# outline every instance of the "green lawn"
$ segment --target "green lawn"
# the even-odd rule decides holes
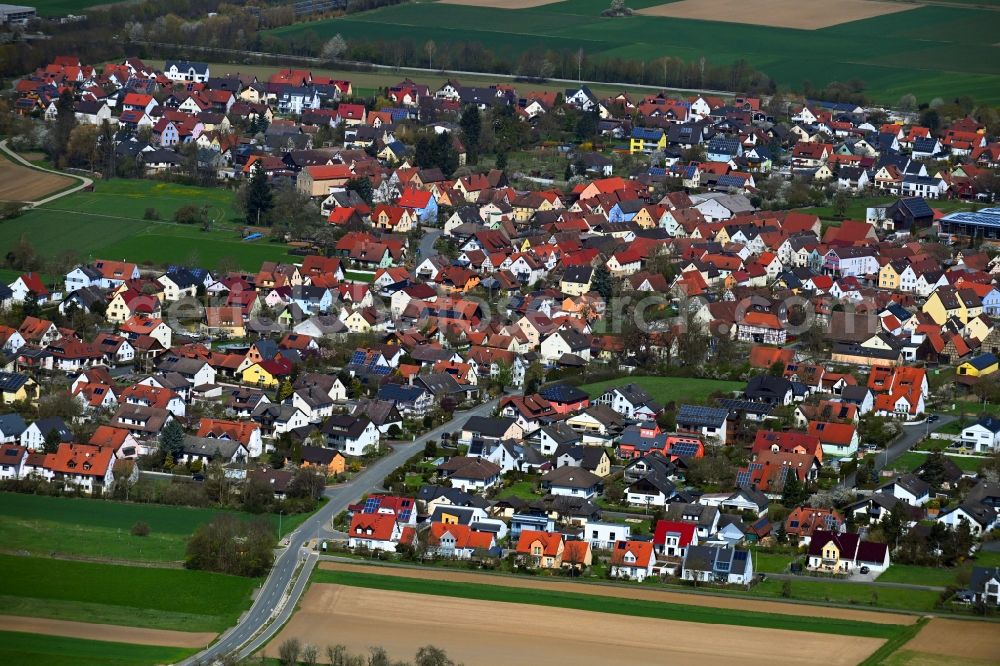
[[[791,584],[792,595],[790,599],[811,602],[821,602],[848,605],[871,606],[878,608],[917,611],[927,611],[932,610],[938,598],[938,592],[879,587],[861,583],[843,583],[819,580],[794,580]],[[750,595],[771,598],[781,598],[783,581],[771,579],[758,584],[752,588]],[[873,593],[877,594],[877,599],[873,598]]]
[[[502,499],[512,497],[516,497],[528,501],[537,499],[541,496],[535,490],[538,482],[528,480],[524,481],[519,481],[497,493],[497,499]]]
[[[662,404],[673,402],[682,403],[704,403],[712,393],[742,390],[746,385],[741,382],[679,377],[625,376],[620,378],[584,385],[579,387],[593,397],[597,397],[608,389],[630,383],[635,383],[648,392],[654,399]]]
[[[541,594],[528,588],[505,587],[501,584],[495,585],[416,579],[365,573],[316,570],[312,578],[313,582],[330,583],[375,589],[441,596],[546,606],[654,618],[713,624],[724,624],[816,632],[832,634],[885,638],[891,637],[901,628],[897,625],[879,625],[855,621],[823,618],[806,615],[784,615],[629,599],[624,589],[622,597],[614,598],[586,594],[586,584],[580,584],[580,593],[557,592],[548,590]]]
[[[909,565],[892,564],[887,570],[878,577],[878,582],[892,582],[944,587],[954,584],[961,568],[928,567]]]
[[[849,199],[844,219],[866,220],[867,208],[890,205],[896,201],[899,197],[861,197]],[[972,209],[975,205],[968,202],[956,200],[936,200],[930,202],[931,206],[944,212],[949,212],[962,209]],[[811,207],[800,209],[802,212],[815,214],[826,220],[835,220],[832,205],[825,206]]]
[[[97,558],[154,562],[184,560],[186,539],[198,526],[211,520],[220,510],[187,507],[129,503],[78,498],[41,496],[13,493],[0,493],[0,549],[7,552],[25,552],[37,555],[58,553]],[[297,514],[280,521],[283,534],[291,531],[305,519],[308,514]],[[130,529],[139,520],[150,525],[150,534],[145,537],[131,536]],[[277,515],[260,516],[278,528],[279,519]],[[248,519],[257,517],[236,512],[240,516]]]
[[[488,66],[494,71],[516,71],[520,57],[527,52],[539,57],[548,50],[570,54],[582,48],[586,59],[584,77],[603,78],[600,62],[618,58],[649,63],[641,72],[646,83],[663,85],[663,69],[653,60],[668,55],[694,64],[704,56],[709,66],[743,59],[783,86],[801,86],[807,79],[819,87],[833,81],[861,80],[875,100],[894,103],[904,94],[913,93],[919,102],[968,94],[988,104],[1000,101],[1000,61],[995,54],[1000,12],[961,7],[928,6],[814,30],[805,30],[724,22],[641,16],[617,19],[602,19],[599,12],[607,7],[605,0],[567,0],[549,5],[518,10],[433,3],[409,3],[333,19],[300,23],[266,32],[294,49],[317,48],[338,32],[348,39],[410,43],[415,50],[431,39],[439,46],[433,67],[463,69],[462,62],[449,62],[441,44],[467,43],[482,44],[497,56]],[[555,67],[554,77],[576,79],[576,63],[568,56]],[[664,0],[636,0],[627,4],[636,9],[661,4]],[[697,86],[700,78],[693,76],[684,85]],[[390,62],[392,55],[381,53],[382,60]],[[961,40],[962,49],[954,49],[955,40]]]
[[[0,590],[0,609],[9,614],[145,627],[195,631],[221,631],[230,626],[249,605],[251,592],[260,580],[191,570],[136,567],[17,556],[0,555],[0,568],[4,573],[4,583]]]
[[[785,571],[794,558],[791,554],[761,552],[755,550],[753,553],[754,572],[771,573],[781,573]]]
[[[105,666],[147,666],[151,664],[175,663],[198,651],[190,649],[137,645],[16,632],[0,631],[0,663],[12,665],[61,666],[78,666],[82,664],[101,664]]]
[[[890,464],[890,468],[898,472],[911,472],[922,464],[927,458],[927,454],[914,451],[908,451],[900,456]],[[966,472],[977,472],[983,463],[984,459],[974,457],[949,455],[945,455],[961,469]]]
[[[186,186],[149,180],[116,180],[98,181],[93,192],[79,192],[32,210],[17,218],[0,224],[0,247],[10,247],[24,235],[42,256],[50,257],[73,251],[79,260],[114,259],[161,265],[179,263],[215,269],[222,264],[234,264],[245,270],[257,270],[263,261],[289,261],[288,246],[263,239],[253,242],[241,241],[238,220],[232,207],[233,191],[225,188],[207,188]],[[192,225],[180,225],[172,222],[174,213],[181,207],[190,204],[206,205],[215,224],[211,232]],[[147,208],[156,209],[160,221],[143,220]]]

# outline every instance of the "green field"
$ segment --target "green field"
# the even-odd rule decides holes
[[[625,376],[620,378],[588,384],[579,387],[593,397],[597,397],[607,389],[631,383],[635,383],[649,393],[653,399],[663,404],[674,402],[680,403],[705,402],[712,393],[719,391],[725,392],[739,390],[745,387],[745,383],[719,380],[677,377]]]
[[[0,549],[8,553],[21,552],[45,556],[55,553],[92,558],[154,562],[183,561],[186,541],[198,526],[209,521],[221,511],[214,509],[128,503],[78,498],[42,496],[0,492]],[[298,514],[281,520],[283,534],[294,530],[308,514]],[[138,520],[149,524],[150,534],[145,537],[131,536],[130,529]],[[278,527],[278,516],[269,514],[261,517]],[[237,513],[240,517],[255,518],[249,514]]]
[[[904,12],[850,22],[818,30],[802,30],[709,21],[640,16],[605,20],[598,15],[608,4],[602,0],[567,0],[542,7],[516,10],[423,3],[411,3],[338,18],[292,25],[268,32],[295,47],[310,39],[319,43],[340,32],[346,39],[381,41],[410,40],[419,48],[428,40],[440,43],[480,43],[492,50],[511,68],[526,50],[574,52],[581,48],[590,60],[621,58],[648,62],[663,56],[675,56],[694,63],[704,56],[709,63],[730,63],[742,58],[784,86],[798,87],[807,80],[820,87],[832,81],[863,80],[870,94],[879,101],[894,102],[909,92],[922,102],[968,94],[983,102],[1000,103],[1000,58],[996,58],[996,37],[1000,23],[1000,13],[992,10],[942,6],[922,6]],[[662,0],[645,0],[626,3],[636,9],[661,4]],[[553,74],[560,78],[576,78],[575,66]],[[434,66],[447,66],[440,57]]]
[[[221,631],[233,624],[250,603],[251,593],[260,580],[191,570],[136,567],[17,556],[0,555],[0,568],[4,573],[4,582],[0,590],[0,608],[8,614],[187,631]]]
[[[791,599],[795,600],[843,605],[872,606],[876,608],[912,611],[931,611],[940,595],[935,591],[903,589],[875,586],[863,583],[847,583],[818,580],[794,580],[791,584]],[[769,579],[754,586],[751,591],[752,596],[771,598],[781,598],[783,582],[775,579]]]
[[[79,192],[57,200],[0,224],[0,247],[10,247],[24,235],[42,256],[51,257],[67,251],[75,252],[80,260],[103,258],[161,265],[177,263],[214,269],[224,260],[247,270],[258,270],[262,261],[286,261],[290,259],[285,245],[271,243],[264,239],[250,243],[240,240],[238,224],[234,224],[233,191],[225,188],[205,188],[172,184],[149,180],[116,180],[98,181],[93,192]],[[207,205],[216,225],[207,233],[196,226],[175,224],[171,221],[176,210],[188,204]],[[146,208],[154,208],[160,214],[160,221],[143,220]]]
[[[126,644],[122,643],[90,640],[16,632],[0,631],[0,663],[12,665],[29,664],[40,666],[77,666],[81,664],[101,664],[107,666],[144,666],[178,662],[197,651],[187,649]]]
[[[517,603],[663,619],[712,624],[724,624],[880,638],[890,638],[900,630],[899,625],[880,625],[863,622],[825,618],[806,615],[795,616],[637,600],[625,597],[613,598],[586,594],[586,585],[580,585],[580,593],[569,593],[546,590],[543,595],[531,589],[446,581],[415,579],[366,573],[317,570],[312,577],[313,582],[330,583],[375,589],[489,601]]]

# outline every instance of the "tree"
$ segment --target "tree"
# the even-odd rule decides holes
[[[243,489],[242,508],[249,513],[258,514],[264,513],[270,510],[274,502],[273,491],[270,484],[267,480],[260,476],[250,476]]]
[[[281,403],[294,394],[294,388],[290,379],[286,377],[278,387],[276,395],[276,402]]]
[[[423,457],[429,459],[433,459],[437,457],[438,453],[437,441],[433,439],[429,439],[426,443],[424,447],[423,453]]]
[[[432,645],[422,647],[417,650],[414,662],[416,666],[455,666],[455,662],[448,657],[445,651]]]
[[[193,204],[187,204],[177,209],[174,214],[174,220],[176,223],[190,225],[203,225],[209,217],[207,207]]]
[[[899,100],[897,106],[903,111],[911,111],[915,108],[916,104],[916,99],[914,95],[907,93],[902,96]]]
[[[150,535],[150,528],[148,524],[142,521],[136,521],[131,528],[130,532],[132,536],[144,537]]]
[[[308,228],[321,222],[320,209],[316,202],[306,193],[298,189],[289,178],[281,178],[273,187],[273,204],[271,216],[275,225],[287,231],[296,239],[304,237]]]
[[[302,649],[301,662],[307,666],[315,666],[318,656],[318,648],[311,644],[306,644]]]
[[[72,88],[66,87],[60,95],[56,103],[56,120],[50,135],[49,151],[53,161],[57,166],[63,163],[72,132],[77,124],[75,113],[75,102]]]
[[[479,155],[482,125],[480,112],[478,106],[474,104],[470,104],[463,109],[460,121],[460,125],[462,132],[462,139],[466,149],[468,164],[477,164]]]
[[[356,192],[364,201],[370,205],[373,203],[374,191],[371,181],[367,176],[363,176],[349,180],[345,186],[347,190]]]
[[[114,482],[113,489],[115,496],[128,501],[130,498],[131,489],[135,486],[138,476],[136,473],[136,464],[134,460],[126,459],[120,459],[115,462],[112,470]]]
[[[185,566],[189,568],[250,577],[265,575],[273,564],[274,555],[273,550],[276,544],[275,532],[270,523],[259,519],[250,521],[240,519],[230,514],[219,514],[210,522],[200,526],[188,542]]]
[[[169,459],[172,464],[182,452],[184,444],[184,430],[177,420],[171,419],[164,427],[160,434],[159,441],[160,452],[163,456],[165,460]]]
[[[843,190],[838,190],[833,198],[832,207],[833,213],[835,218],[843,219],[846,215],[848,207],[848,198],[846,194]]]
[[[289,497],[302,499],[317,500],[321,497],[326,484],[326,480],[322,474],[316,471],[311,467],[300,467],[294,474],[289,486],[288,493]]]
[[[608,303],[613,295],[613,288],[611,275],[609,269],[602,261],[593,271],[591,285],[591,289],[597,293]]]
[[[500,152],[496,154],[495,167],[500,170],[506,170],[508,163],[508,157],[506,152]]]
[[[436,43],[432,40],[428,40],[424,46],[424,50],[427,55],[428,59],[428,69],[433,69],[433,57],[436,52]]]
[[[525,395],[530,395],[536,393],[544,381],[544,369],[536,359],[530,364],[525,373],[524,386],[524,391]]]
[[[880,521],[879,525],[889,547],[890,553],[896,549],[905,531],[903,519],[905,510],[905,506],[901,501],[897,501],[892,510]]]
[[[799,480],[798,475],[793,472],[786,475],[786,480],[783,488],[781,502],[785,507],[792,508],[800,505],[808,498],[808,492],[801,481]]]
[[[339,32],[325,43],[321,51],[321,57],[327,59],[335,60],[340,58],[343,53],[347,51],[347,43]]]
[[[45,453],[55,453],[58,449],[61,439],[60,433],[54,429],[45,434],[44,441],[44,449]]]
[[[96,125],[87,124],[74,127],[70,133],[66,149],[67,163],[85,167],[90,170],[94,170],[98,154],[97,147],[98,137],[100,130]]]
[[[283,666],[295,666],[299,663],[299,658],[302,648],[300,641],[294,637],[286,640],[279,645],[279,658]]]
[[[598,118],[596,113],[590,112],[585,112],[580,114],[575,125],[574,132],[578,140],[585,140],[593,138],[596,134],[598,129]]]
[[[940,450],[933,450],[927,457],[921,468],[919,475],[921,479],[930,485],[933,492],[937,494],[945,480],[945,475],[944,456]]]
[[[273,207],[273,195],[271,186],[263,169],[258,163],[252,166],[252,175],[246,187],[245,204],[245,219],[248,224],[269,224],[271,211]]]

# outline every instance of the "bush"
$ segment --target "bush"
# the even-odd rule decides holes
[[[148,524],[142,521],[137,521],[131,528],[131,536],[145,537],[150,534],[150,528]]]
[[[144,212],[143,219],[146,220],[159,220],[162,218],[156,208],[151,207],[147,207]]]

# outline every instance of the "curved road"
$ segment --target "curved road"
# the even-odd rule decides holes
[[[424,446],[429,439],[439,438],[443,432],[453,430],[468,417],[488,415],[497,403],[494,399],[467,411],[455,414],[452,420],[419,437],[415,441],[394,446],[392,453],[380,459],[347,483],[327,488],[325,492],[327,503],[282,541],[288,545],[277,555],[273,568],[257,594],[251,607],[240,619],[237,625],[222,634],[215,643],[200,653],[180,662],[184,666],[212,663],[226,655],[235,654],[242,658],[253,654],[270,640],[293,613],[318,558],[316,554],[305,549],[306,544],[325,530],[331,519],[357,500],[363,495],[379,488],[383,479]]]
[[[881,471],[903,454],[910,450],[932,432],[943,426],[956,420],[955,416],[940,414],[936,422],[932,424],[925,422],[910,425],[902,424],[902,434],[884,450],[876,455],[875,461],[877,470]],[[851,472],[837,487],[852,488],[856,486],[856,472]]]
[[[0,142],[0,151],[17,163],[26,167],[34,170],[72,178],[79,180],[80,184],[57,193],[38,201],[28,201],[24,203],[31,207],[36,207],[77,192],[93,184],[92,178],[40,167],[29,162],[12,150],[8,148],[7,143],[9,141],[5,139]]]

